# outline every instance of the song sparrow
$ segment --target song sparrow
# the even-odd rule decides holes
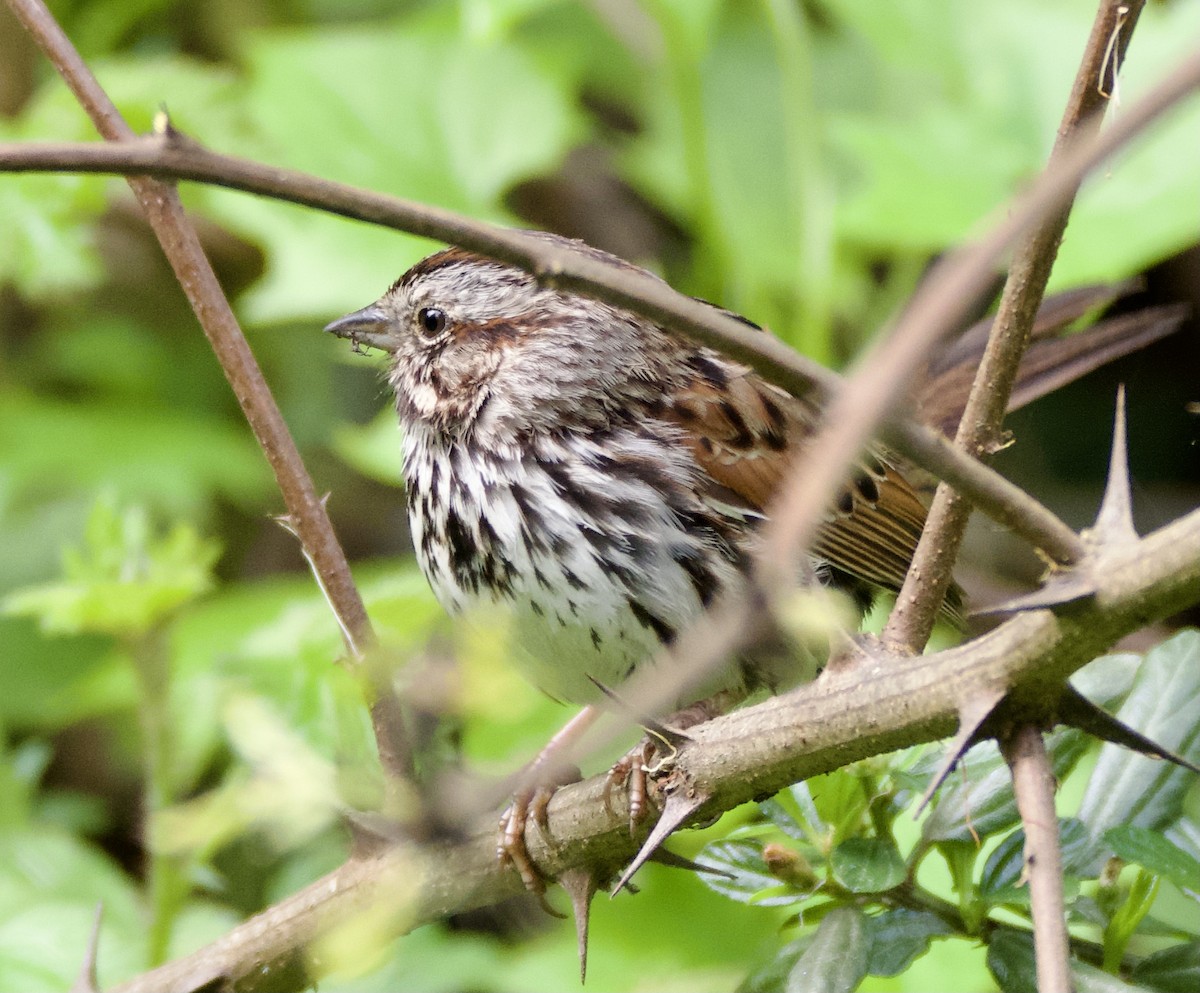
[[[616,687],[726,590],[741,581],[772,494],[815,423],[816,410],[715,351],[693,344],[624,309],[541,285],[525,271],[453,247],[428,257],[406,272],[378,301],[329,325],[327,331],[391,352],[389,373],[403,430],[403,466],[410,526],[420,566],[441,603],[454,614],[482,601],[512,606],[527,673],[536,685],[558,699],[583,704],[598,698],[595,682]],[[820,582],[847,590],[864,606],[873,587],[899,587],[923,526],[926,509],[890,459],[879,449],[865,456],[829,511],[812,551],[811,572]],[[701,694],[786,686],[814,673],[812,653],[775,653],[733,661],[702,688]],[[576,242],[574,247],[618,261]]]
[[[514,613],[530,680],[555,698],[593,706],[602,685],[616,687],[728,589],[744,581],[760,527],[785,472],[812,432],[820,412],[715,351],[692,343],[629,311],[544,285],[515,267],[452,247],[411,267],[378,301],[329,325],[327,331],[390,352],[389,376],[403,429],[403,464],[410,526],[420,565],[441,603],[453,613],[482,602],[508,605]],[[830,507],[814,542],[806,576],[845,591],[864,608],[876,589],[900,587],[925,521],[925,508],[891,456],[877,447],[866,453]],[[1056,296],[1039,312],[1013,408],[1176,329],[1181,313],[1161,308],[1106,321],[1085,333],[1058,340],[1059,329],[1131,288],[1098,286]],[[980,324],[933,361],[913,391],[923,419],[952,432],[988,329]],[[758,686],[777,689],[811,676],[822,660],[809,651],[751,653],[728,664],[679,706],[710,693],[733,701]],[[501,855],[515,863],[530,890],[542,884],[523,847],[531,794],[525,790],[502,819]],[[539,234],[622,266],[629,265],[581,244]],[[947,597],[947,613],[957,615],[960,593],[955,586]]]

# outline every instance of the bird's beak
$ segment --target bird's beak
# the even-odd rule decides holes
[[[400,343],[400,337],[394,323],[380,308],[377,304],[373,304],[333,321],[325,327],[325,331],[350,340],[355,346],[366,345],[391,353],[396,351]]]

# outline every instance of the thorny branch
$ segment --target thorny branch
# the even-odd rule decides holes
[[[1068,676],[1125,634],[1200,600],[1200,510],[1136,542],[1114,548],[1094,597],[1059,616],[1046,609],[1023,613],[969,644],[935,654],[906,658],[890,657],[824,675],[819,681],[688,730],[694,740],[681,753],[663,789],[701,794],[709,798],[694,816],[699,822],[745,802],[770,795],[789,784],[895,748],[940,739],[953,731],[961,701],[998,684],[1027,698],[1053,700]],[[255,989],[262,976],[339,926],[348,926],[369,907],[381,906],[397,917],[394,934],[463,910],[492,903],[520,891],[521,881],[494,861],[495,822],[485,815],[463,841],[425,846],[402,844],[375,859],[353,860],[195,953],[119,985],[113,993],[141,993],[162,989],[195,990],[222,977],[231,989]],[[615,811],[605,806],[605,774],[562,789],[549,805],[549,839],[537,830],[527,834],[531,857],[553,876],[574,866],[614,867],[628,860],[634,847],[620,803]],[[420,882],[398,908],[395,896],[400,880]]]

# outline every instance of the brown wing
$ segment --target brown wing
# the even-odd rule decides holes
[[[714,353],[700,352],[688,363],[695,376],[675,393],[664,414],[684,431],[699,464],[715,482],[715,498],[757,512],[765,512],[777,492],[790,465],[811,434],[816,419],[812,407],[759,378],[755,373]],[[838,569],[860,579],[892,589],[900,588],[925,522],[925,508],[907,481],[877,454],[869,453],[857,464],[851,481],[840,491],[817,535],[813,551]]]

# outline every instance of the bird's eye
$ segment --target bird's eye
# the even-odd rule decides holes
[[[430,307],[420,308],[417,314],[418,325],[425,335],[431,337],[438,335],[445,329],[447,322],[447,317],[444,311],[438,308]]]

